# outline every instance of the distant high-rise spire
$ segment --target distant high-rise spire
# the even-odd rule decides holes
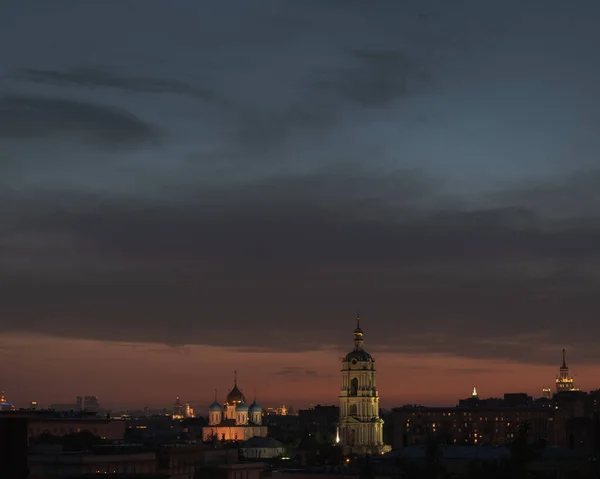
[[[573,390],[575,390],[574,379],[570,373],[569,368],[566,363],[566,350],[562,348],[562,364],[559,369],[559,373],[556,379],[556,391],[559,392]]]
[[[475,385],[473,388],[472,397],[478,397],[478,395]]]

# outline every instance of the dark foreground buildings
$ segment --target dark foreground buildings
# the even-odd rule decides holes
[[[0,478],[21,479],[25,479],[29,476],[28,467],[27,419],[20,417],[0,417]]]
[[[524,426],[528,430],[527,434],[530,440],[534,441],[538,440],[549,446],[556,446],[591,454],[600,446],[597,428],[598,392],[564,391],[554,395],[552,400],[542,399],[534,400],[525,394],[507,394],[501,399],[479,399],[475,391],[471,398],[459,401],[457,407],[426,407],[413,405],[396,408],[392,412],[393,449],[401,449],[409,446],[426,444],[429,439],[435,438],[437,442],[450,445],[504,445],[515,439]]]

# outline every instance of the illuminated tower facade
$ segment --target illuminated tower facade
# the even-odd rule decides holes
[[[566,360],[565,349],[562,349],[562,364],[559,369],[559,373],[556,379],[556,392],[571,391],[576,389],[574,385],[574,381],[570,374],[569,368],[566,364]]]
[[[383,421],[379,416],[379,397],[376,385],[376,373],[375,362],[371,355],[363,349],[363,332],[360,327],[360,320],[357,316],[357,326],[353,332],[354,338],[354,349],[342,359],[342,385],[339,398],[340,415],[339,417],[337,441],[342,445],[347,453],[370,454],[376,454],[384,451],[383,436]]]

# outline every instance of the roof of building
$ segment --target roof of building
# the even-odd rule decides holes
[[[507,447],[483,446],[467,446],[454,445],[441,448],[441,458],[449,460],[487,460],[500,459],[511,455]],[[402,457],[412,459],[421,459],[425,458],[426,450],[425,446],[418,445],[407,447],[397,451],[393,451],[383,456],[384,458]]]
[[[243,443],[242,448],[281,448],[286,446],[282,443],[271,437],[266,437],[254,436],[249,439]]]
[[[355,346],[354,350],[350,352],[344,357],[343,362],[350,362],[354,360],[362,362],[374,362],[372,356],[363,349],[363,339],[364,333],[360,326],[360,316],[357,315],[356,321],[356,327],[353,332]]]
[[[251,411],[262,411],[262,408],[260,404],[255,400],[254,401],[251,405],[249,409]]]
[[[575,459],[588,456],[584,452],[561,447],[553,446],[544,448],[542,452],[542,460],[559,460]]]
[[[215,427],[231,427],[238,426],[236,423],[235,419],[231,419],[225,418],[219,424],[212,426],[204,426],[208,428]],[[245,427],[247,426],[241,425],[239,425],[239,427]]]
[[[354,350],[350,352],[345,356],[343,361],[345,362],[349,362],[355,359],[358,361],[367,361],[374,362],[374,360],[370,354],[364,350],[362,349],[354,349]]]
[[[216,400],[210,405],[209,410],[210,411],[222,411],[222,406],[219,404],[217,400]]]
[[[114,474],[109,473],[100,475],[104,479],[168,479],[172,478],[170,474],[156,473],[124,473],[116,473]],[[70,476],[73,479],[87,479],[98,478],[99,476],[97,473],[88,473],[90,474],[85,474]],[[30,476],[30,479],[32,479],[39,476]]]
[[[145,462],[154,461],[156,457],[154,453],[146,450],[122,451],[106,451],[102,453],[90,452],[86,451],[78,452],[64,451],[57,454],[46,454],[42,453],[29,455],[29,461],[38,464],[80,464],[103,463],[110,463],[115,461],[138,462]]]
[[[237,380],[234,384],[234,386],[227,396],[226,402],[231,405],[233,404],[244,403],[246,402],[245,397],[241,391],[239,389],[237,385]]]
[[[477,403],[471,404],[469,399],[466,406],[446,406],[448,407],[438,406],[406,405],[398,407],[392,408],[392,412],[403,413],[407,414],[410,413],[418,415],[420,413],[424,414],[431,413],[445,413],[459,415],[465,415],[471,412],[483,413],[486,412],[503,412],[507,414],[512,413],[541,413],[552,414],[554,409],[543,405],[534,404],[532,405],[521,405],[513,406],[507,405],[501,402],[490,405],[484,403],[481,407]]]
[[[236,405],[236,411],[239,412],[244,411],[248,411],[249,409],[248,405],[243,401]]]

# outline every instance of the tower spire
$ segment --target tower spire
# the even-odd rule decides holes
[[[234,373],[234,385],[237,385],[237,370],[235,370]]]
[[[566,352],[564,348],[562,350],[562,359],[563,357],[562,363],[562,367],[565,368],[566,368]]]
[[[215,396],[215,402],[217,402],[217,391],[218,393],[217,389],[214,390]]]
[[[357,319],[356,317],[357,325],[354,331],[353,331],[355,347],[355,350],[362,349],[363,343],[363,334],[364,334],[361,328],[360,327],[360,317],[357,313]]]

